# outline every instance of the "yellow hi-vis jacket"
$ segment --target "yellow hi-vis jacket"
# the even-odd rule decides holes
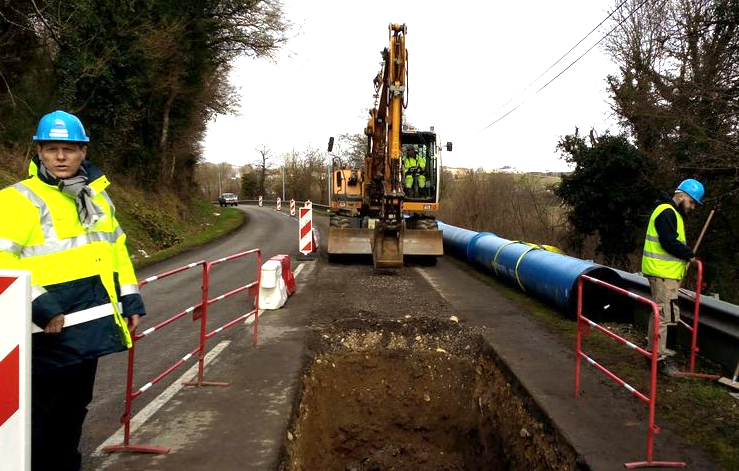
[[[79,220],[75,201],[61,192],[56,186],[45,183],[37,176],[37,157],[29,168],[29,178],[0,191],[0,269],[29,270],[32,278],[33,367],[62,366],[131,348],[131,340],[125,317],[145,314],[137,282],[125,243],[126,237],[115,217],[115,208],[104,189],[110,184],[100,170],[83,160],[94,195],[92,199],[106,214],[87,231]],[[65,314],[64,328],[60,334],[46,334],[41,331],[51,319],[60,314]]]
[[[681,279],[684,275],[687,262],[668,253],[662,246],[659,241],[659,236],[655,224],[655,220],[664,210],[669,209],[675,212],[677,223],[677,240],[686,244],[686,236],[683,218],[679,212],[669,203],[658,205],[650,217],[645,240],[642,262],[642,273],[647,276],[652,276],[671,279]]]

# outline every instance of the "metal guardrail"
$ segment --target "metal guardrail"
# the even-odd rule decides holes
[[[254,199],[244,199],[237,202],[240,204],[258,205],[258,200]],[[276,199],[272,200],[263,200],[263,204],[266,208],[266,206],[276,206]],[[331,206],[317,203],[313,202],[311,206],[329,210]],[[305,201],[297,200],[296,201],[297,204],[302,205],[306,202]],[[216,205],[220,203],[216,200],[211,202]],[[283,201],[283,204],[289,203],[290,199]]]

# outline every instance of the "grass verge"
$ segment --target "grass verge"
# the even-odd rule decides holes
[[[233,208],[222,208],[218,217],[210,223],[202,224],[206,226],[204,230],[191,234],[187,234],[183,241],[173,246],[158,251],[146,258],[139,258],[133,262],[136,268],[141,268],[149,265],[172,257],[187,251],[204,245],[227,234],[240,227],[245,223],[246,218],[244,213]]]
[[[658,395],[657,424],[663,428],[668,428],[688,444],[702,449],[718,464],[727,470],[739,470],[739,401],[729,396],[727,388],[714,381],[702,379],[662,377],[658,378]],[[583,350],[637,389],[645,393],[649,392],[649,368],[644,358],[600,333],[593,332],[583,339]],[[449,255],[450,260],[462,269],[508,298],[523,306],[549,330],[559,336],[563,343],[571,346],[574,354],[575,336],[575,323],[544,304],[472,268],[467,264]],[[644,332],[638,331],[630,324],[619,324],[609,323],[605,326],[636,344],[644,346]],[[696,371],[711,373],[720,373],[716,366],[699,357],[697,362]],[[679,356],[676,363],[683,365],[688,361],[684,356]]]

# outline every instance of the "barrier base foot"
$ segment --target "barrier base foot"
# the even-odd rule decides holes
[[[718,375],[702,373],[686,372],[679,372],[674,375],[680,377],[689,377],[707,379],[715,380],[720,378],[722,376]]]
[[[170,451],[169,447],[154,446],[142,445],[126,445],[122,444],[118,445],[107,446],[101,449],[103,453],[114,453],[118,452],[133,453],[162,454],[166,454]]]
[[[646,468],[656,468],[660,467],[665,468],[683,468],[688,466],[685,462],[667,461],[643,461],[639,462],[624,463],[624,467],[629,469]]]
[[[200,382],[196,381],[190,381],[182,383],[183,385],[188,386],[204,387],[205,386],[228,387],[231,384],[227,382],[220,382],[204,381]]]

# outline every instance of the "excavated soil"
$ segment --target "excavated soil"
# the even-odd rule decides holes
[[[283,471],[321,471],[518,470],[579,470],[587,468],[579,464],[576,453],[518,383],[479,334],[454,322],[427,318],[384,320],[345,319],[314,330],[310,344],[311,357],[306,367],[298,404],[286,437],[284,458],[280,466]]]

